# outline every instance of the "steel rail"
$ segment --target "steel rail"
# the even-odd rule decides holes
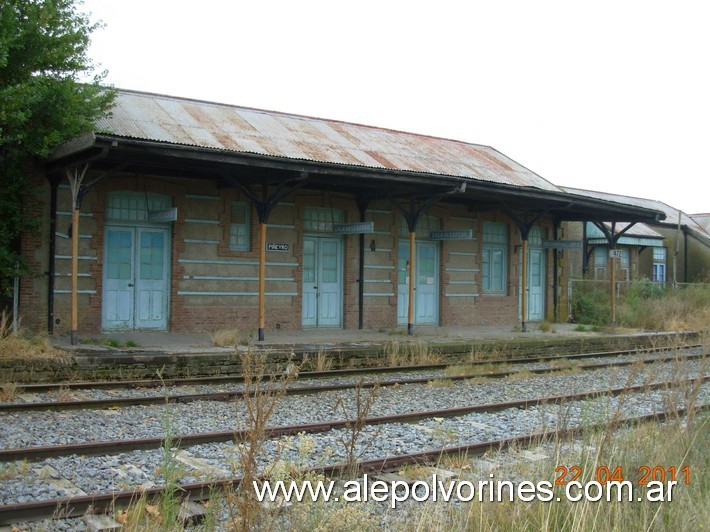
[[[322,371],[303,371],[298,374],[303,378],[326,378],[376,373],[390,373],[404,371],[417,371],[441,369],[458,363],[470,365],[505,364],[516,364],[559,360],[563,359],[600,358],[655,351],[662,352],[665,348],[649,347],[640,347],[621,350],[553,355],[543,355],[463,361],[452,360],[445,363],[424,364],[400,366],[382,366],[342,369]],[[158,379],[91,381],[21,384],[17,386],[25,392],[40,393],[58,390],[93,389],[150,388],[159,388],[164,386],[239,383],[244,381],[243,375],[222,375],[214,376]],[[264,376],[264,380],[275,380],[282,377],[283,373],[272,373]],[[701,347],[703,344],[686,344],[677,349],[687,349]],[[448,353],[451,354],[462,354],[466,351]]]
[[[363,382],[320,386],[289,387],[285,388],[286,395],[305,395],[331,391],[347,390],[357,388],[387,387],[408,384],[425,384],[434,380],[457,381],[478,378],[503,378],[521,373],[543,374],[561,372],[573,368],[587,371],[604,368],[629,366],[639,363],[647,364],[671,362],[677,360],[692,360],[704,358],[706,354],[687,355],[628,361],[618,361],[595,364],[586,364],[569,367],[557,367],[491,372],[451,376],[444,375],[435,377]],[[0,403],[0,413],[9,412],[27,412],[43,410],[98,409],[144,405],[187,403],[198,401],[227,401],[244,397],[244,391],[222,391],[218,392],[161,396],[157,395],[125,398],[91,399],[68,401],[51,401],[31,403]]]
[[[0,506],[0,525],[8,525],[31,521],[61,517],[78,517],[90,512],[95,513],[104,512],[120,507],[124,507],[144,497],[151,498],[160,496],[165,490],[161,487],[149,489],[69,497]],[[408,464],[423,464],[434,463],[442,457],[451,454],[457,455],[480,456],[492,449],[499,450],[514,446],[529,446],[554,438],[566,439],[581,434],[582,426],[563,429],[556,428],[527,435],[452,447],[445,447],[437,449],[361,461],[357,463],[357,470],[368,473],[391,471]],[[179,490],[183,499],[196,500],[206,500],[220,490],[239,487],[242,480],[240,476],[216,481],[184,484],[180,485]],[[663,412],[634,416],[611,422],[603,422],[585,426],[585,430],[618,426],[624,424],[663,421],[671,416],[684,416],[687,409],[681,408],[669,413]],[[345,462],[330,465],[305,468],[300,473],[318,473],[328,476],[345,474],[350,468]],[[707,410],[710,405],[702,405],[696,410]]]
[[[491,413],[514,408],[524,408],[545,404],[557,404],[606,396],[616,396],[626,393],[646,392],[676,386],[710,381],[710,375],[679,381],[671,381],[561,395],[485,404],[371,417],[363,420],[365,425],[377,425],[401,422],[409,423],[425,419],[437,417],[452,418],[476,412],[484,412]],[[165,443],[165,437],[148,438],[90,442],[72,444],[0,449],[0,463],[21,460],[34,461],[52,457],[72,455],[108,455],[140,450],[161,448]],[[344,428],[351,424],[353,420],[333,420],[324,422],[277,426],[266,429],[265,435],[270,438],[293,435],[301,433],[314,434]],[[170,437],[173,444],[181,448],[204,444],[243,440],[248,434],[248,429],[216,432],[188,434]]]

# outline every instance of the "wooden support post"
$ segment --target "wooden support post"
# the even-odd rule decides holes
[[[416,234],[414,231],[410,231],[410,241],[409,274],[409,281],[408,292],[409,296],[408,303],[408,321],[407,332],[412,337],[414,329],[414,312],[415,308],[414,301],[415,293],[414,295],[415,285],[415,239]]]
[[[71,270],[71,344],[75,346],[78,342],[78,264],[79,242],[79,229],[80,211],[78,207],[75,207],[72,214],[72,247]]]
[[[557,323],[559,316],[559,302],[558,298],[559,290],[559,250],[555,248],[552,250],[553,262],[553,322]],[[560,221],[557,217],[553,224],[553,230],[554,240],[558,240]]]
[[[259,266],[259,283],[258,306],[258,318],[259,322],[258,335],[258,341],[264,341],[265,337],[264,333],[265,325],[265,290],[266,240],[266,235],[267,227],[265,222],[260,223],[260,243]]]
[[[528,244],[527,235],[525,237],[522,241],[522,265],[521,296],[522,302],[521,300],[522,331],[526,333],[527,309],[527,287],[528,285],[527,278]]]

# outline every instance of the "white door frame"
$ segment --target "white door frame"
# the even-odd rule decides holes
[[[528,321],[542,321],[544,317],[546,289],[545,249],[535,246],[533,247],[528,247],[528,258],[527,273],[528,277],[526,285],[528,290],[527,305],[527,317]],[[539,271],[535,272],[533,266],[539,260],[537,264]],[[537,283],[532,282],[539,275]]]
[[[439,253],[439,242],[422,240],[414,242],[416,255],[415,261],[415,314],[414,318],[415,324],[428,325],[438,325],[440,308],[439,301],[440,266]],[[398,278],[398,306],[397,313],[399,325],[407,324],[408,316],[408,304],[409,296],[408,283],[410,282],[408,264],[403,267],[400,263],[401,259],[406,256],[406,262],[408,263],[409,251],[409,240],[400,240],[398,244],[398,269],[404,272],[405,278],[405,283],[400,283]],[[434,276],[421,275],[420,269],[421,261],[420,251],[425,248],[434,249]],[[430,301],[434,304],[433,314],[428,315],[424,312],[429,310],[423,302]],[[401,252],[406,247],[407,253],[403,256]],[[433,299],[429,296],[433,295]]]
[[[170,270],[171,242],[171,226],[163,224],[108,222],[104,229],[102,309],[102,330],[167,330],[169,321],[171,274]],[[141,234],[153,231],[163,233],[162,280],[143,279],[141,273]],[[130,271],[127,279],[109,279],[109,231],[117,231],[130,233],[131,242],[130,261]]]
[[[342,327],[343,319],[343,282],[344,249],[343,238],[329,235],[312,235],[308,234],[303,236],[303,255],[302,292],[302,327]],[[326,282],[326,262],[323,257],[324,248],[329,244],[336,244],[335,257],[336,263],[334,267],[335,282]],[[306,250],[309,241],[313,244],[313,269],[312,276],[307,277]]]
[[[528,261],[526,265],[527,277],[525,284],[527,291],[527,307],[526,311],[527,321],[543,321],[545,316],[546,285],[547,281],[546,272],[546,254],[543,245],[545,230],[537,225],[531,228],[528,235],[527,257],[523,258]]]

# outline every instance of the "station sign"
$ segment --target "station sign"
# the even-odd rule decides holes
[[[582,249],[582,241],[574,240],[544,240],[543,243],[543,248],[550,249]]]
[[[147,216],[147,221],[152,222],[173,222],[177,221],[177,206],[172,208],[155,211],[148,211]]]
[[[349,223],[335,224],[333,226],[333,233],[338,234],[369,234],[374,233],[374,224],[373,220],[368,222]]]
[[[464,240],[473,239],[473,232],[472,228],[467,230],[442,230],[430,231],[429,235],[429,239],[434,240]]]
[[[290,249],[290,245],[286,243],[271,243],[271,242],[266,244],[266,251],[284,252],[288,252]]]

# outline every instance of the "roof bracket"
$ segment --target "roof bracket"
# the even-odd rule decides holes
[[[516,215],[513,211],[506,203],[502,203],[502,208],[518,227],[520,231],[522,240],[527,240],[529,232],[532,227],[537,221],[548,213],[552,209],[548,208],[540,212],[532,218],[532,220],[528,221],[528,213],[526,212],[523,220]]]
[[[294,179],[289,179],[281,181],[273,192],[269,195],[269,186],[265,184],[261,186],[261,200],[257,195],[250,187],[240,182],[231,175],[224,173],[222,177],[246,196],[257,211],[257,215],[260,223],[267,223],[271,212],[279,202],[299,188],[304,185],[308,177],[308,172],[302,172]]]

